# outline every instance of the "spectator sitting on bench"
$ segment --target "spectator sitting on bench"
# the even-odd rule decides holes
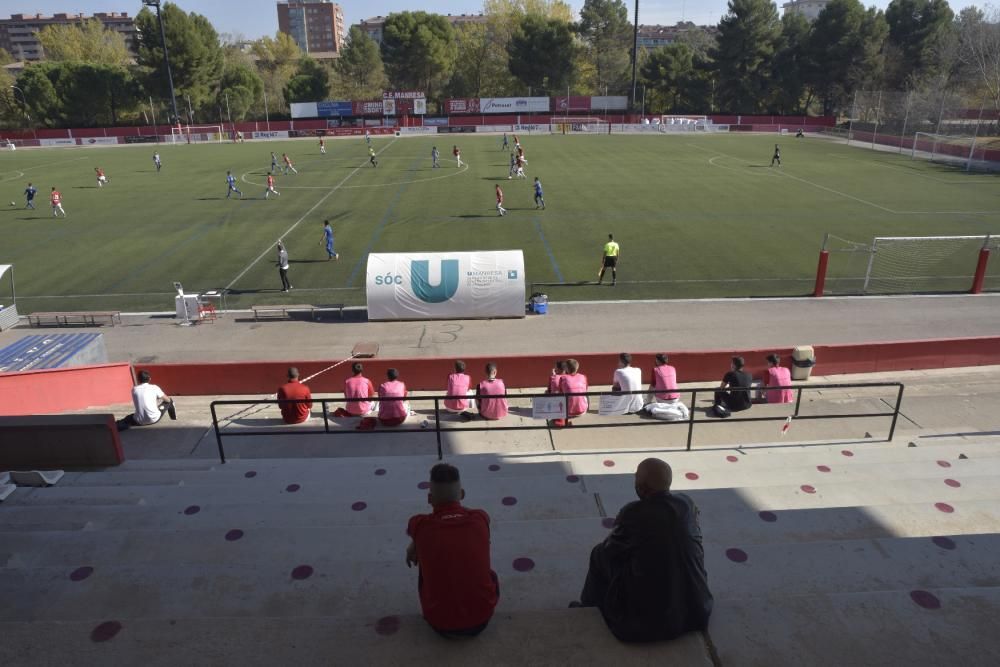
[[[698,509],[686,494],[671,494],[672,471],[669,465],[660,459],[650,458],[642,461],[636,470],[634,488],[639,499],[624,506],[616,517],[613,529],[606,539],[593,548],[580,602],[572,602],[570,606],[598,607],[612,634],[623,642],[640,642],[671,640],[687,632],[706,629],[713,606],[713,597],[708,587]]]
[[[475,637],[486,628],[492,616],[499,597],[499,583],[490,561],[490,527],[488,514],[483,510],[466,508],[461,503],[465,496],[458,469],[449,464],[439,463],[430,470],[430,487],[427,500],[434,510],[431,514],[417,514],[410,518],[407,529],[411,541],[406,550],[406,562],[409,568],[416,564],[419,568],[418,589],[423,615],[432,628],[445,638]]]
[[[613,375],[612,392],[628,392],[642,390],[641,369],[631,366],[631,354],[623,352],[619,356],[619,364]],[[644,403],[642,394],[621,394],[614,397],[614,403],[607,405],[601,414],[612,415],[625,415],[637,413],[642,410]]]
[[[470,392],[471,378],[466,372],[466,365],[464,361],[458,360],[454,363],[454,373],[449,374],[447,381],[447,385],[446,392],[448,396],[456,397],[467,396]],[[470,400],[466,398],[452,398],[444,400],[444,405],[445,409],[455,412],[461,412],[470,408]]]
[[[493,362],[489,362],[484,369],[488,377],[477,385],[476,398],[480,414],[486,420],[498,420],[508,415],[508,403],[505,397],[506,391],[505,385],[502,379],[497,378],[497,365]],[[499,396],[499,398],[486,398],[491,396]]]
[[[562,360],[557,360],[555,363],[550,375],[548,386],[546,393],[551,394],[556,394],[560,392],[560,382],[562,378],[567,372],[567,368],[566,361]]]
[[[297,424],[307,421],[311,416],[311,390],[299,381],[299,370],[295,367],[289,367],[287,373],[288,381],[277,390],[277,397],[279,401],[289,400],[278,404],[285,424]],[[290,402],[296,399],[310,401],[308,402]]]
[[[355,362],[352,366],[352,376],[345,381],[344,398],[363,399],[374,398],[376,394],[375,388],[371,380],[363,375],[363,365],[359,362]],[[377,403],[373,401],[347,401],[346,406],[346,413],[352,416],[365,416],[377,407]]]
[[[719,416],[728,416],[729,413],[743,411],[749,409],[752,404],[750,389],[752,385],[752,376],[744,370],[744,359],[740,356],[733,356],[731,362],[731,370],[727,372],[714,395],[714,412]]]
[[[382,383],[378,389],[379,402],[378,413],[379,423],[385,426],[398,426],[405,421],[410,412],[408,401],[403,400],[407,395],[406,385],[398,379],[398,370],[390,367],[387,371],[387,381]],[[397,400],[385,400],[387,399],[399,399]]]
[[[158,422],[166,411],[172,421],[176,419],[176,412],[172,399],[164,393],[160,387],[150,383],[151,377],[148,371],[143,370],[138,373],[139,384],[132,388],[132,398],[135,412],[117,422],[118,430],[124,430],[132,426],[152,425]]]
[[[770,387],[765,393],[766,403],[791,403],[794,399],[794,393],[791,388],[787,388],[791,383],[791,376],[788,368],[780,366],[780,357],[773,353],[766,356],[768,368],[763,378],[765,386]],[[773,387],[787,387],[782,389]]]
[[[579,362],[573,358],[566,361],[567,367],[567,374],[561,377],[559,389],[560,393],[583,393],[588,391],[589,387],[587,376],[579,372]],[[569,418],[577,417],[587,412],[589,408],[588,398],[584,396],[572,396],[567,398],[567,420],[558,419],[553,420],[553,424],[558,427],[570,425]]]
[[[652,395],[651,402],[644,407],[645,411],[654,418],[670,421],[674,421],[688,419],[690,415],[686,404],[679,400],[680,394],[677,390],[678,386],[677,381],[676,369],[668,363],[668,355],[664,353],[658,353],[655,357],[655,365],[652,371],[653,379],[650,386],[650,391]]]

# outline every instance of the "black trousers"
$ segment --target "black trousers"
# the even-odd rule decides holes
[[[599,543],[591,550],[590,562],[583,589],[579,598],[583,607],[596,607],[602,604],[607,594],[611,579],[610,563],[604,553],[603,543]]]
[[[279,274],[281,279],[282,285],[282,290],[287,290],[292,289],[287,276],[288,269],[283,268],[279,268]]]

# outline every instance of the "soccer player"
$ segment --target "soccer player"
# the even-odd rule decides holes
[[[512,152],[510,155],[510,160],[509,169],[508,180],[511,180],[516,172],[516,166],[517,162],[515,154]]]
[[[496,188],[496,208],[499,216],[504,216],[507,211],[502,205],[504,196],[499,184],[495,186]]]
[[[272,173],[278,170],[278,159],[275,152],[271,151],[271,166],[270,170]]]
[[[620,253],[620,247],[618,243],[614,241],[612,234],[608,234],[608,243],[605,244],[602,255],[602,265],[598,275],[599,280],[598,284],[602,284],[604,274],[607,268],[611,268],[612,274],[612,286],[616,285],[616,269]]]
[[[329,220],[324,220],[324,237],[322,243],[325,243],[326,251],[328,255],[328,260],[339,260],[339,254],[334,251],[334,234],[331,226]]]
[[[287,175],[289,170],[296,174],[298,173],[287,154],[283,152],[282,158],[284,165],[284,174]]]
[[[280,196],[280,192],[276,191],[274,186],[275,182],[274,178],[273,173],[269,173],[267,177],[267,186],[265,192],[265,200],[269,199],[269,195],[273,193],[277,196]]]
[[[520,155],[516,159],[516,176],[519,178],[526,178],[526,175],[524,171],[524,167],[525,161]]]
[[[24,192],[26,198],[26,202],[25,209],[35,209],[33,202],[35,196],[38,190],[29,182]]]
[[[319,142],[320,154],[322,155],[326,155],[325,139],[322,137],[320,137]]]
[[[103,187],[104,184],[108,183],[108,180],[102,168],[96,167],[93,169],[95,170],[98,187]]]
[[[502,151],[509,150],[509,143],[508,138],[506,132],[504,132],[503,137],[501,149]]]
[[[453,155],[457,161],[457,168],[461,168],[463,165],[461,158],[460,150],[457,145],[453,145]]]
[[[440,168],[439,160],[440,156],[439,150],[434,146],[431,153],[432,161],[432,168]]]
[[[534,200],[536,204],[536,210],[540,207],[543,211],[545,208],[545,204],[542,185],[538,177],[535,177],[534,182]]]
[[[366,142],[370,147],[371,143],[371,137],[370,133],[366,128],[365,133],[365,140]]]
[[[153,160],[157,173],[159,173],[162,165],[160,156],[158,152],[154,152]]]
[[[63,217],[65,218],[67,214],[64,210],[61,201],[61,193],[53,186],[51,189],[50,200],[54,217],[58,217],[58,213],[62,213]]]
[[[377,166],[376,154],[373,148],[369,146],[368,150],[369,158],[370,163],[373,168]]]
[[[243,194],[236,186],[236,180],[231,171],[227,171],[227,194],[226,198],[229,199],[234,191],[239,194],[242,200]]]
[[[771,166],[773,167],[776,161],[779,168],[781,165],[781,161],[780,148],[778,144],[775,144],[774,152],[772,157]]]
[[[520,147],[520,143],[517,134],[513,135],[513,142],[515,147]]]
[[[518,158],[525,164],[527,164],[527,161],[525,157],[524,158],[524,153],[523,149],[520,144],[517,144],[516,149]]]

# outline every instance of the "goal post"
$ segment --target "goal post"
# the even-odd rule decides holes
[[[552,133],[557,134],[583,133],[596,134],[611,134],[611,123],[599,117],[581,116],[563,116],[561,117],[552,117],[550,121]]]
[[[935,162],[941,162],[964,166],[966,170],[970,170],[973,166],[985,167],[987,163],[985,146],[977,145],[977,137],[939,134],[924,132],[915,132],[911,148],[911,159],[923,159]]]
[[[171,128],[171,139],[172,143],[200,143],[207,142],[224,143],[227,134],[221,125],[178,125]]]

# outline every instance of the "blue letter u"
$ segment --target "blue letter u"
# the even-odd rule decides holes
[[[441,275],[439,284],[432,286],[429,281],[429,262],[425,260],[413,260],[411,266],[411,286],[415,295],[424,302],[431,303],[442,303],[454,296],[457,291],[459,282],[459,260],[441,260]]]

